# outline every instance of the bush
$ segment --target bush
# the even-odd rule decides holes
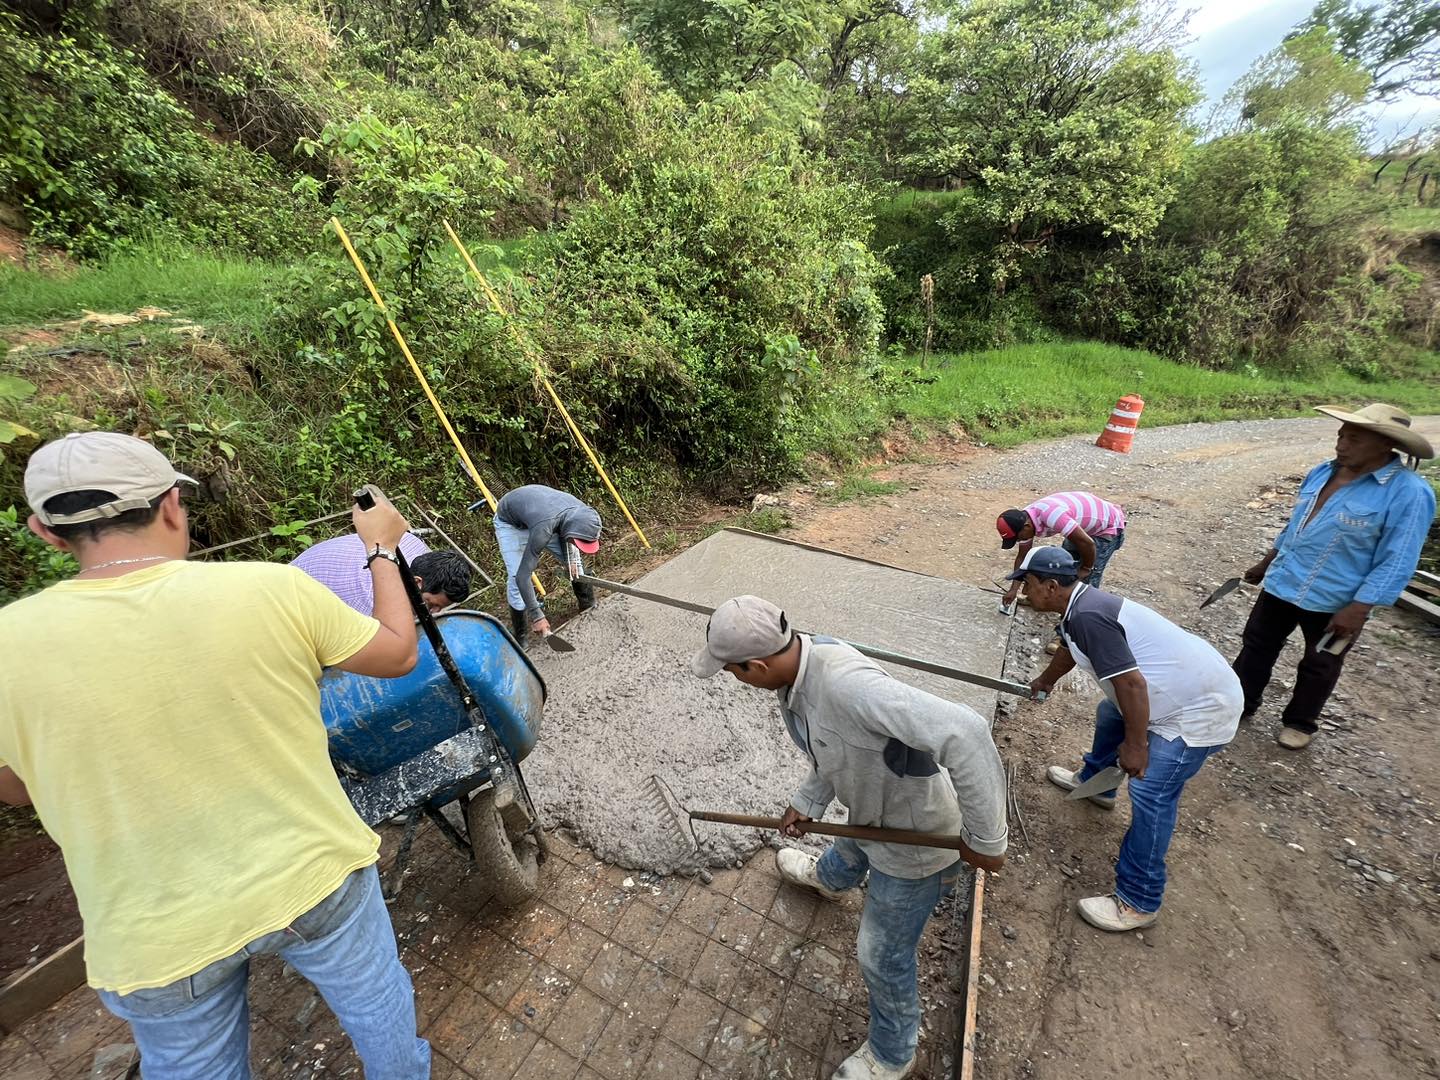
[[[880,282],[880,293],[886,314],[886,338],[916,352],[925,340],[926,316],[920,297],[920,277],[929,273],[934,280],[933,351],[972,351],[1043,340],[1050,336],[1027,279],[1001,290],[994,275],[993,238],[988,227],[972,224],[974,195],[971,191],[949,192],[911,192],[876,202],[873,246],[885,260],[889,271]]]
[[[593,421],[632,450],[659,435],[681,465],[714,485],[747,482],[789,470],[801,452],[797,425],[830,383],[857,369],[877,348],[881,317],[877,262],[864,243],[868,229],[860,190],[832,177],[825,166],[800,152],[787,136],[750,130],[761,105],[750,95],[727,95],[690,113],[674,94],[655,91],[629,113],[648,152],[632,156],[627,169],[541,244],[532,268],[539,283],[537,298],[551,315],[545,332],[546,353],[564,371]],[[626,78],[619,62],[575,92],[606,98],[611,79]]]
[[[0,102],[0,197],[24,210],[34,239],[91,258],[151,235],[246,249],[265,256],[294,251],[312,221],[313,205],[294,199],[273,163],[238,148],[212,142],[195,129],[194,117],[144,73],[136,57],[84,26],[56,34],[32,33],[13,12],[0,11]]]
[[[1355,132],[1290,118],[1265,128],[1220,137],[1191,148],[1172,205],[1155,237],[1135,244],[1071,248],[1056,259],[1051,319],[1065,330],[1218,367],[1243,359],[1301,369],[1339,362],[1356,373],[1376,372],[1382,351],[1403,316],[1401,299],[1415,279],[1380,255],[1380,198],[1365,188],[1360,145]]]

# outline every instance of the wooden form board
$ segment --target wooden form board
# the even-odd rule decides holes
[[[986,871],[976,870],[973,892],[967,923],[965,962],[965,991],[963,1007],[963,1018],[959,1035],[960,1050],[955,1076],[957,1080],[974,1080],[976,1067],[976,1049],[977,1015],[981,967],[981,939],[983,927],[983,911]]]
[[[8,1034],[14,1031],[33,1015],[42,1011],[85,982],[83,937],[79,937],[34,966],[26,968],[0,984],[0,1034]]]

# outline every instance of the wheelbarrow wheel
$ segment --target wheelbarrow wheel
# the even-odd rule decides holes
[[[508,827],[495,803],[494,788],[487,788],[470,795],[466,812],[467,826],[476,867],[488,875],[495,890],[495,899],[503,908],[516,906],[535,896],[538,886],[539,844],[529,830],[517,831]]]

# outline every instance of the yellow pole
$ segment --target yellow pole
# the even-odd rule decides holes
[[[475,482],[493,513],[497,505],[497,500],[485,484],[453,427],[393,318],[338,218],[332,217],[330,222],[376,305],[385,317],[387,324],[401,351],[430,403],[442,426],[457,450],[471,478]],[[546,595],[536,575],[531,577],[540,596]]]
[[[515,340],[532,364],[541,383],[560,413],[572,435],[584,451],[610,494],[622,511],[631,527],[646,549],[650,549],[651,545],[618,491],[608,476],[596,453],[566,408],[544,371],[533,347],[521,337],[518,329],[485,277],[479,270],[466,247],[448,223],[443,221],[444,227],[497,314],[502,317]]]

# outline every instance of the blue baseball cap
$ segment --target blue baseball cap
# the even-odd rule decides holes
[[[1010,581],[1021,581],[1029,574],[1044,578],[1054,579],[1063,583],[1073,581],[1078,575],[1078,564],[1072,555],[1059,546],[1047,545],[1034,548],[1027,554],[1020,567],[1005,578]]]

